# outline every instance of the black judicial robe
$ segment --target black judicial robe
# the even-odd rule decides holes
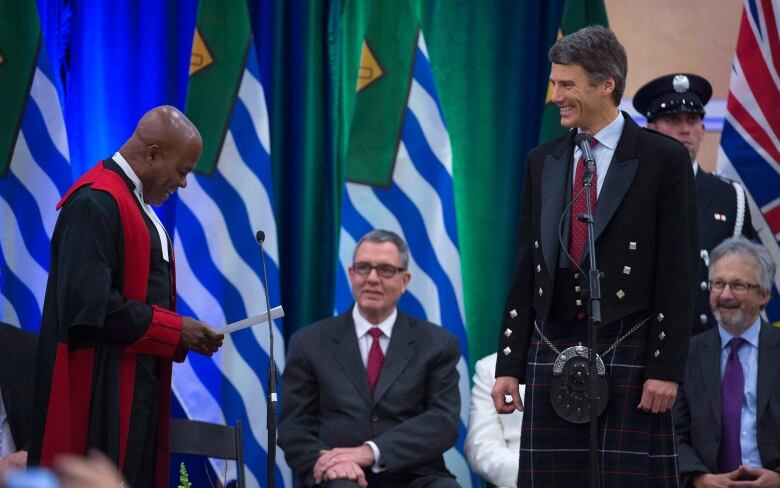
[[[169,430],[172,360],[183,361],[185,353],[178,347],[183,319],[175,313],[175,286],[172,248],[169,244],[170,266],[163,260],[157,232],[132,193],[132,184],[114,161],[108,160],[98,164],[75,183],[58,205],[61,210],[52,240],[51,269],[47,286],[40,334],[33,432],[29,464],[49,466],[58,453],[84,453],[90,448],[98,448],[116,463],[131,486],[168,486]]]

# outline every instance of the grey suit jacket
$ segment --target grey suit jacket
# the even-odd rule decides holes
[[[674,409],[674,417],[678,443],[679,471],[686,485],[691,475],[697,473],[718,473],[718,454],[722,432],[721,416],[720,338],[717,327],[692,338],[683,383],[680,387]],[[760,456],[764,468],[780,471],[780,330],[762,321],[759,339],[757,389],[757,440]]]
[[[287,462],[299,476],[309,479],[321,449],[358,446],[371,439],[379,448],[384,465],[389,473],[448,474],[441,454],[456,443],[459,427],[460,400],[458,387],[459,375],[456,368],[460,355],[459,344],[455,336],[438,326],[398,312],[376,389],[372,396],[361,357],[351,311],[306,327],[292,336],[288,345],[287,360],[280,387],[281,403],[279,442],[285,453]]]

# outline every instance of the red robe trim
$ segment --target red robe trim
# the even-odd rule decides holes
[[[152,320],[145,334],[136,342],[127,346],[120,355],[119,436],[119,469],[124,468],[135,383],[136,359],[139,354],[160,356],[159,373],[159,411],[157,429],[156,486],[163,488],[168,486],[169,453],[169,427],[172,360],[183,361],[186,353],[178,347],[182,325],[182,316],[154,305]],[[41,465],[50,466],[55,455],[63,452],[84,454],[86,452],[92,384],[94,349],[90,348],[69,351],[67,343],[59,342],[57,349],[40,460]],[[60,209],[77,189],[91,184],[93,189],[108,192],[117,203],[122,221],[124,240],[124,279],[122,292],[125,297],[144,303],[146,298],[150,258],[150,237],[142,215],[133,196],[122,177],[113,171],[105,170],[101,162],[75,182],[56,207]],[[172,278],[171,303],[175,308],[175,282]],[[173,278],[175,272],[173,257],[168,268]]]

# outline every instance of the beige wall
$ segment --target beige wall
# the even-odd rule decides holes
[[[693,72],[706,78],[713,84],[713,99],[726,99],[731,67],[743,4],[743,0],[605,0],[610,26],[627,50],[629,65],[627,85],[625,97],[632,98],[637,89],[646,82],[658,76],[675,72]],[[698,156],[699,163],[707,170],[714,170],[720,132],[708,132]]]

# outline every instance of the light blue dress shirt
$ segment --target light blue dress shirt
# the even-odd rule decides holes
[[[618,111],[617,116],[606,126],[597,133],[591,135],[599,142],[592,150],[592,154],[596,164],[597,188],[597,198],[600,193],[608,171],[612,159],[623,130],[625,122],[622,112]],[[579,147],[575,145],[573,153],[572,169],[571,173],[572,177],[572,181],[576,188],[580,189],[583,183],[574,181],[576,177],[576,166],[581,155]]]
[[[760,467],[762,466],[757,444],[756,403],[759,335],[761,322],[760,317],[740,336],[746,341],[739,349],[738,354],[744,375],[744,394],[741,415],[741,424],[740,441],[743,466]],[[718,326],[721,342],[720,370],[721,378],[723,377],[730,350],[728,342],[734,337],[719,324]]]

